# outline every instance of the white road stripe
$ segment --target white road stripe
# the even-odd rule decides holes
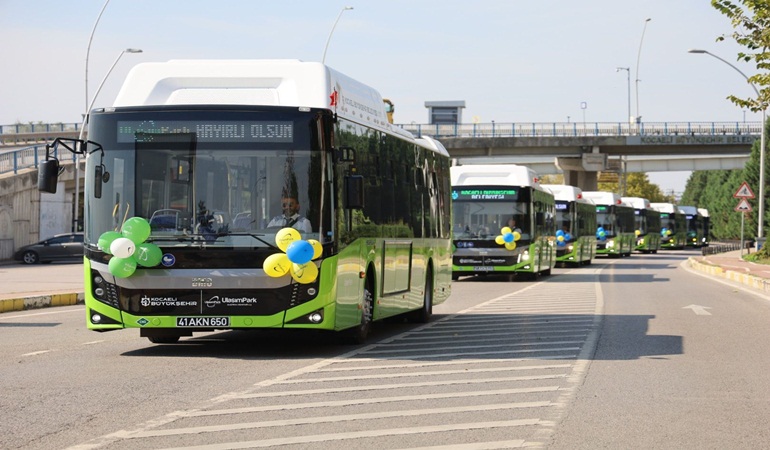
[[[304,425],[362,420],[379,420],[384,418],[407,417],[487,411],[549,407],[551,403],[546,401],[538,402],[525,402],[467,406],[394,411],[383,411],[372,413],[353,414],[264,421],[205,426],[189,427],[184,428],[149,431],[126,432],[122,437],[128,439],[195,434],[226,431],[275,427]]]
[[[492,360],[488,359],[472,359],[441,361],[423,361],[409,362],[397,364],[379,365],[357,366],[352,367],[347,364],[361,362],[361,359],[354,359],[346,361],[338,361],[334,365],[319,369],[315,373],[348,371],[363,370],[381,370],[407,368],[459,365],[490,364],[496,364],[527,361],[528,362],[538,362],[542,360],[563,360],[564,356],[537,356],[539,357],[512,358]],[[381,358],[374,359],[368,358],[363,361],[379,361]]]
[[[451,350],[457,350],[468,349],[470,350],[484,348],[519,347],[531,347],[557,345],[582,344],[583,340],[567,340],[563,341],[539,342],[519,342],[482,345],[451,345],[439,347],[430,347],[430,351]],[[408,349],[400,349],[386,348],[381,350],[372,350],[366,353],[369,354],[385,354],[399,352],[397,353],[425,352],[426,348]]]
[[[470,423],[415,427],[360,431],[354,432],[321,434],[241,442],[232,442],[186,447],[179,447],[167,448],[166,450],[211,450],[234,449],[262,448],[283,445],[315,443],[364,438],[371,438],[389,436],[460,431],[481,429],[538,425],[539,419],[523,419],[519,420]]]

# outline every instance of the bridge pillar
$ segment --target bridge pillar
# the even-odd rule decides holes
[[[563,172],[564,180],[564,184],[578,187],[579,188],[584,191],[594,191],[598,190],[598,172],[597,172],[567,170]]]
[[[563,171],[565,184],[575,186],[585,191],[594,191],[598,189],[598,172],[607,169],[607,155],[599,153],[599,148],[594,146],[591,153],[585,153],[578,157],[556,157],[555,165]]]

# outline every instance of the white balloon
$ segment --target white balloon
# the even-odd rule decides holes
[[[119,258],[127,258],[133,255],[136,245],[134,242],[127,238],[117,238],[111,243],[110,248],[110,252],[115,256]]]

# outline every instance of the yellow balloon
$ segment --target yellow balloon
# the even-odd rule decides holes
[[[287,228],[283,228],[276,233],[275,240],[277,245],[281,250],[285,252],[290,244],[295,241],[301,239],[300,233],[296,230],[290,227],[285,227]]]
[[[268,276],[273,277],[280,277],[286,274],[291,268],[292,264],[288,257],[285,253],[276,253],[266,258],[263,264],[263,269]]]
[[[510,250],[514,250],[516,248],[516,244],[515,242],[511,242],[509,243],[505,243],[505,245],[506,249]]]
[[[503,235],[508,233],[512,233],[512,232],[511,228],[506,226],[501,229],[501,234],[503,234]]]
[[[564,237],[565,236],[557,236],[556,239],[557,241],[562,242],[565,240]]]
[[[503,245],[505,243],[504,239],[502,235],[500,235],[495,238],[495,242],[499,245]]]
[[[293,279],[299,283],[304,284],[308,284],[313,282],[317,279],[318,275],[318,268],[313,262],[309,262],[301,265],[296,264],[292,264],[291,275]]]
[[[514,231],[513,233],[514,237],[514,241],[518,241],[521,237],[521,235],[518,231]]]
[[[641,232],[640,230],[635,230],[635,235],[638,236],[642,233]]]
[[[307,242],[310,243],[313,248],[314,252],[312,259],[313,260],[314,260],[321,256],[323,249],[322,245],[319,241],[312,239],[308,239]]]

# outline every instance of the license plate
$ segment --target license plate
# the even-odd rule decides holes
[[[230,327],[230,317],[176,317],[176,327]]]
[[[474,271],[494,271],[494,268],[490,266],[476,266],[475,268],[474,266]]]

